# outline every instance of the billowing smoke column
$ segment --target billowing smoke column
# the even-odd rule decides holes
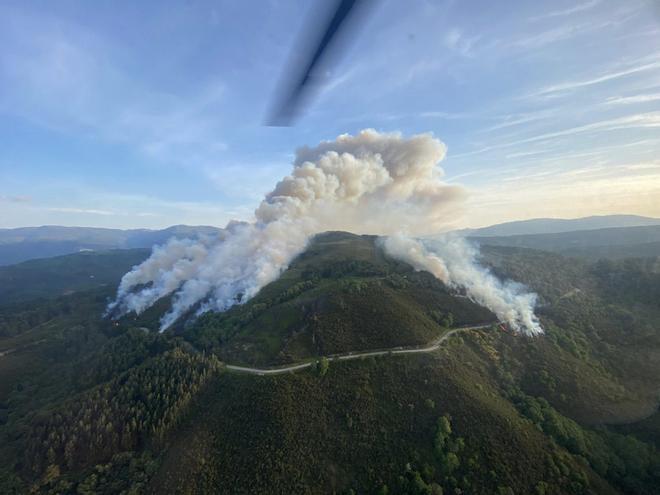
[[[508,323],[510,327],[516,331],[531,335],[542,333],[542,329],[534,311],[537,295],[526,291],[524,286],[512,281],[501,281],[487,270],[479,265],[476,260],[478,253],[475,247],[460,236],[449,234],[429,239],[419,240],[397,235],[384,238],[380,240],[382,246],[390,256],[408,263],[418,270],[426,270],[450,287],[463,288],[471,299],[493,311],[501,321]]]
[[[410,258],[412,251],[396,250],[397,243],[417,243],[398,234],[421,235],[445,229],[460,208],[466,195],[463,188],[442,182],[443,171],[438,165],[446,153],[445,145],[427,133],[405,139],[398,133],[386,134],[365,130],[354,136],[342,135],[332,142],[324,142],[313,148],[304,147],[298,150],[291,175],[282,179],[256,209],[254,223],[230,223],[219,239],[175,240],[155,249],[150,258],[123,277],[115,300],[107,311],[116,316],[132,311],[140,313],[163,297],[173,295],[172,308],[161,320],[161,329],[165,329],[195,306],[198,314],[210,310],[223,311],[240,301],[253,297],[263,286],[276,279],[297,254],[304,250],[311,236],[324,231],[339,230],[395,236],[383,244],[388,252],[409,262],[419,269],[428,269],[450,285],[464,287],[470,296],[489,307],[499,316],[521,331],[535,333],[539,328],[533,316],[534,296],[513,292],[513,286],[499,283],[494,277],[485,275],[475,263],[474,251],[466,246],[461,258],[461,248],[452,249],[453,260],[437,258],[418,243],[420,260]],[[478,283],[469,277],[480,275]]]

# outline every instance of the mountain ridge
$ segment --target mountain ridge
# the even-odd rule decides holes
[[[608,228],[549,233],[500,236],[470,236],[470,240],[482,246],[505,246],[534,249],[556,252],[568,256],[586,257],[593,259],[604,258],[613,259],[634,258],[649,258],[660,256],[660,225],[615,227]]]
[[[468,236],[479,237],[544,234],[559,233],[586,230],[592,230],[608,228],[618,228],[660,225],[660,218],[655,218],[636,215],[628,215],[619,214],[615,215],[596,215],[571,219],[559,218],[538,218],[501,223],[474,229],[462,229],[455,232]]]
[[[14,264],[29,260],[71,254],[81,251],[90,250],[99,250],[141,248],[150,248],[158,244],[162,244],[173,237],[196,237],[208,235],[214,236],[220,234],[224,229],[208,226],[197,226],[176,225],[163,229],[158,230],[144,229],[110,229],[106,228],[54,226],[26,227],[11,229],[0,229],[0,266]]]
[[[134,248],[150,248],[158,244],[162,244],[172,237],[182,238],[209,235],[219,235],[224,229],[212,226],[191,226],[180,224],[161,229],[122,229],[49,225],[34,227],[0,228],[0,266],[15,264],[28,260],[70,254],[86,250],[129,249]],[[464,229],[453,231],[459,234],[475,238],[497,237],[519,235],[534,235],[595,230],[607,228],[622,228],[660,225],[660,219],[635,215],[604,215],[572,219],[544,218],[507,222],[476,229]]]

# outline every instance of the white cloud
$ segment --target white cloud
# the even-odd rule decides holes
[[[587,23],[564,25],[548,30],[524,35],[506,44],[507,46],[527,50],[537,49],[547,45],[584,35],[588,32],[610,26],[608,21],[603,23]]]
[[[544,120],[557,113],[555,109],[548,109],[531,112],[527,112],[518,114],[513,114],[502,117],[500,122],[480,130],[478,132],[489,132],[516,126]]]
[[[550,151],[547,149],[543,149],[539,150],[535,150],[520,152],[510,153],[505,156],[506,159],[519,158],[529,156],[531,156],[548,153]]]
[[[624,97],[624,96],[611,97],[606,100],[605,104],[631,104],[652,102],[656,101],[660,101],[660,93],[655,93],[653,94],[643,94],[631,96]]]
[[[546,97],[551,96],[556,96],[557,93],[562,93],[569,92],[586,87],[606,82],[646,71],[650,71],[660,69],[660,61],[654,61],[652,62],[628,67],[624,69],[616,70],[598,75],[600,76],[580,80],[570,81],[558,84],[547,86],[527,96],[533,97],[542,96]]]
[[[576,13],[585,11],[591,9],[597,5],[601,3],[601,0],[590,0],[564,9],[562,9],[548,12],[538,16],[530,17],[529,20],[533,22],[540,20],[543,20],[551,18],[568,16]]]
[[[470,118],[471,116],[465,113],[460,113],[440,111],[423,111],[416,116],[424,118],[435,118],[452,120]]]
[[[656,111],[631,115],[599,121],[588,124],[572,127],[552,132],[548,132],[529,137],[508,142],[498,143],[472,151],[453,155],[454,158],[476,155],[495,150],[507,148],[519,145],[565,137],[584,133],[603,132],[625,129],[632,129],[655,128],[660,127],[660,111]]]

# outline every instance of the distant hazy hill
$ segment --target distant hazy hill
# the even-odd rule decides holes
[[[0,229],[0,266],[18,263],[29,259],[42,258],[74,253],[84,250],[104,250],[122,248],[150,248],[154,245],[163,243],[172,237],[193,237],[201,235],[216,235],[222,229],[206,226],[194,226],[179,225],[160,230],[136,229],[127,230],[98,228],[52,226],[33,227],[10,229]]]
[[[133,266],[143,261],[149,254],[149,249],[140,249],[114,250],[94,252],[84,252],[45,259],[32,260],[9,266],[0,267],[0,306],[22,302],[37,298],[54,298],[67,293],[106,286],[114,289],[123,275]]]
[[[660,256],[660,225],[654,226],[645,226],[599,229],[545,234],[476,237],[472,239],[483,245],[522,247],[555,252],[570,256],[585,256],[591,258],[608,258],[651,257]]]
[[[575,219],[564,219],[544,218],[510,222],[495,225],[478,229],[468,229],[461,231],[463,234],[475,237],[500,236],[543,234],[588,230],[627,227],[652,226],[660,225],[660,219],[633,215],[609,215],[605,216],[593,216]]]
[[[207,226],[196,226],[176,225],[163,230],[133,229],[126,230],[98,228],[50,226],[4,229],[0,229],[0,266],[9,265],[32,259],[52,257],[88,250],[124,249],[131,248],[150,248],[154,245],[163,243],[172,237],[193,237],[201,235],[217,235],[223,229]],[[660,219],[631,215],[590,216],[577,219],[536,219],[504,223],[479,229],[465,229],[460,232],[473,238],[532,235],[630,227],[660,226]],[[564,252],[563,250],[537,244],[527,245],[526,241],[510,240],[506,242],[494,241],[488,244],[525,246]],[[640,247],[639,256],[654,255],[659,246],[653,244],[645,247]],[[619,253],[615,248],[612,253],[606,252],[605,255],[619,257],[628,255],[626,251]],[[616,244],[622,243],[608,241],[600,244],[589,243],[588,246]],[[657,242],[656,238],[641,242]],[[523,243],[510,244],[511,241]]]

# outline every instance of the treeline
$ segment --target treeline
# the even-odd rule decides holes
[[[27,437],[25,451],[26,465],[35,475],[46,472],[46,476],[69,470],[77,470],[109,459],[118,452],[135,450],[144,445],[148,438],[160,438],[176,423],[184,409],[196,393],[222,365],[215,357],[188,353],[178,347],[135,367],[102,385],[62,404],[55,410],[34,420]]]

